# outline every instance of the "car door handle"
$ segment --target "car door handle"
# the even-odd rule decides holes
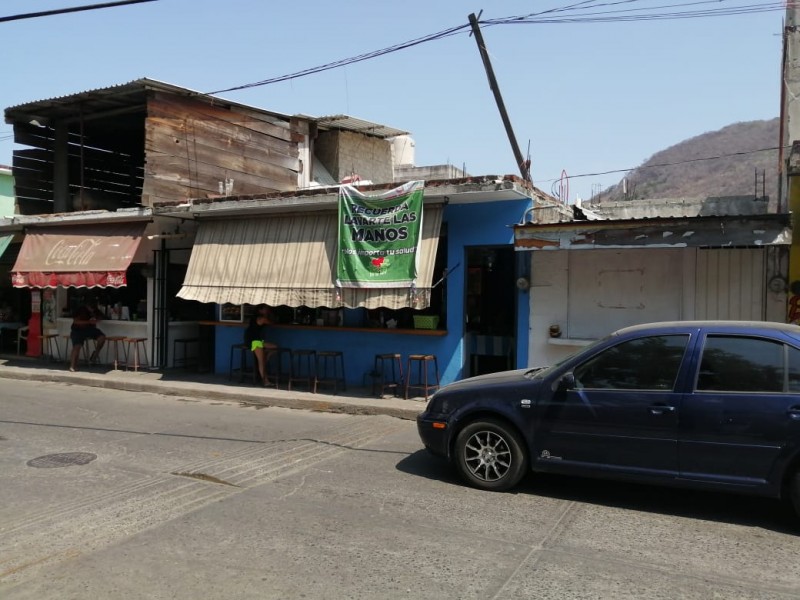
[[[654,415],[663,415],[669,413],[674,413],[676,409],[675,406],[665,405],[653,405],[649,407],[650,413]]]
[[[800,406],[792,406],[787,409],[787,413],[791,419],[796,420],[800,420]]]

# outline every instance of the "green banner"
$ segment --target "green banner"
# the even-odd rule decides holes
[[[415,283],[422,226],[422,214],[424,181],[413,181],[379,195],[367,196],[353,186],[341,185],[339,195],[339,212],[337,278],[337,285],[341,287],[374,288],[395,288],[410,287]]]

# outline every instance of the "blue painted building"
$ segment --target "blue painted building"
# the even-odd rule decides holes
[[[331,231],[325,229],[318,215],[336,215],[337,189],[287,195],[226,198],[154,208],[155,213],[194,222],[197,229],[181,297],[207,303],[216,298],[216,318],[202,323],[207,338],[213,339],[213,369],[224,374],[239,366],[239,352],[230,350],[242,341],[247,311],[260,302],[274,307],[277,323],[269,329],[270,341],[290,349],[342,350],[348,387],[370,386],[375,354],[400,353],[405,363],[409,354],[435,354],[443,385],[468,376],[527,365],[529,311],[526,264],[514,252],[514,226],[545,197],[513,176],[425,182],[424,211],[430,210],[436,229],[423,236],[423,264],[418,286],[426,301],[413,310],[404,289],[396,297],[375,299],[357,294],[335,298],[331,278]],[[414,314],[438,318],[435,329],[415,328]],[[234,309],[234,319],[219,319],[221,303]],[[369,187],[377,192],[395,187],[389,184]],[[306,272],[319,270],[318,280]],[[312,244],[327,247],[321,254]],[[284,254],[286,244],[296,244]],[[270,227],[282,230],[269,234]]]

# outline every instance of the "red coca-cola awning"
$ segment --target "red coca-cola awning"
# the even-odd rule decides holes
[[[54,226],[27,230],[17,260],[12,271],[12,285],[18,288],[91,287],[121,287],[127,284],[126,272],[139,245],[146,226],[145,222],[112,223]]]

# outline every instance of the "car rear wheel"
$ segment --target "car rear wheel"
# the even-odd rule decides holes
[[[527,454],[523,449],[524,445],[517,432],[508,425],[492,419],[488,419],[474,422],[466,426],[457,436],[455,444],[455,460],[458,471],[464,480],[472,486],[482,489],[496,491],[504,491],[512,488],[521,480],[527,469]]]

